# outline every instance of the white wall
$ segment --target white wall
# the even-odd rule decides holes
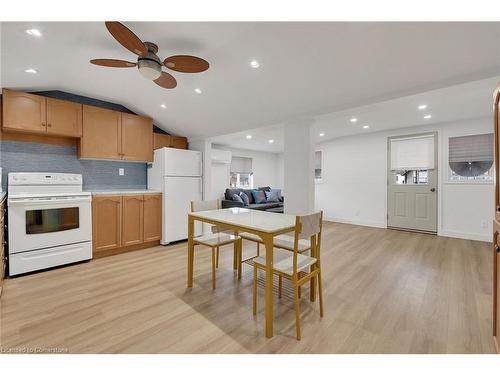
[[[410,134],[429,131],[438,131],[438,161],[439,165],[438,192],[438,234],[448,236],[490,241],[494,211],[494,186],[490,184],[453,184],[447,182],[446,147],[448,137],[462,135],[492,132],[493,126],[490,118],[481,118],[452,123],[439,124],[432,126],[414,127],[398,130],[345,137],[317,145],[317,149],[323,151],[323,183],[316,185],[316,209],[322,209],[327,219],[355,224],[382,227],[386,227],[386,216],[387,136]]]
[[[283,188],[283,164],[278,154],[267,152],[247,150],[234,148],[218,145],[213,145],[214,148],[231,151],[233,156],[246,157],[252,158],[252,167],[254,175],[254,187],[266,186],[270,186],[274,188]],[[219,193],[213,192],[217,197],[222,196],[226,188],[229,187],[229,174],[228,172],[226,182],[217,184],[219,187],[223,185],[225,186]]]

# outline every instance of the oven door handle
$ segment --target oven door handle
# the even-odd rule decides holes
[[[85,202],[90,202],[90,197],[83,197],[81,198],[70,198],[46,199],[42,198],[28,199],[14,199],[8,200],[8,206],[32,206],[36,205],[57,204],[55,205],[64,204],[71,204]]]

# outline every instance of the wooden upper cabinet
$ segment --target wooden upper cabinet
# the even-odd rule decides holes
[[[114,111],[91,106],[83,105],[83,131],[79,146],[79,157],[84,158],[107,159],[120,160],[122,155],[121,138],[121,113]]]
[[[122,127],[121,136],[122,160],[141,161],[153,161],[153,126],[152,119],[140,116],[124,113],[122,113]]]
[[[171,147],[172,143],[171,138],[171,136],[167,134],[153,133],[153,146],[154,150],[165,147]]]
[[[187,149],[188,144],[187,143],[187,138],[185,137],[175,136],[166,134],[154,133],[153,138],[154,143],[153,147],[155,150],[161,148],[165,147],[169,147],[183,149]]]
[[[144,242],[152,241],[156,241],[161,239],[162,229],[162,194],[144,194],[144,210]]]
[[[46,106],[47,120],[47,133],[50,134],[71,137],[81,137],[82,133],[82,104],[61,100],[51,98],[47,98]]]
[[[144,242],[143,219],[144,212],[143,209],[143,195],[123,195],[122,200],[122,246],[127,246],[140,244]]]
[[[122,204],[122,196],[107,195],[103,196],[93,197],[92,202],[93,248],[94,255],[99,254],[99,252],[116,249],[121,247],[122,230],[121,226]]]
[[[171,147],[176,148],[183,149],[187,149],[188,146],[186,137],[173,136],[172,136]]]
[[[36,95],[4,89],[3,90],[3,130],[12,130],[25,132],[44,133],[46,132],[46,98],[42,96]]]

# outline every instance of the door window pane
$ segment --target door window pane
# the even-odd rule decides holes
[[[401,171],[395,171],[395,174],[396,184],[401,185],[417,185],[428,184],[428,170],[403,170]]]
[[[79,207],[72,207],[70,208],[44,209],[26,211],[26,234],[35,234],[48,233],[69,230],[79,228]]]

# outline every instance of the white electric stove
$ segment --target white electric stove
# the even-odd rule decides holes
[[[8,173],[8,195],[9,275],[15,275],[90,259],[92,255],[91,194],[82,190],[82,176],[78,174],[52,173]]]

